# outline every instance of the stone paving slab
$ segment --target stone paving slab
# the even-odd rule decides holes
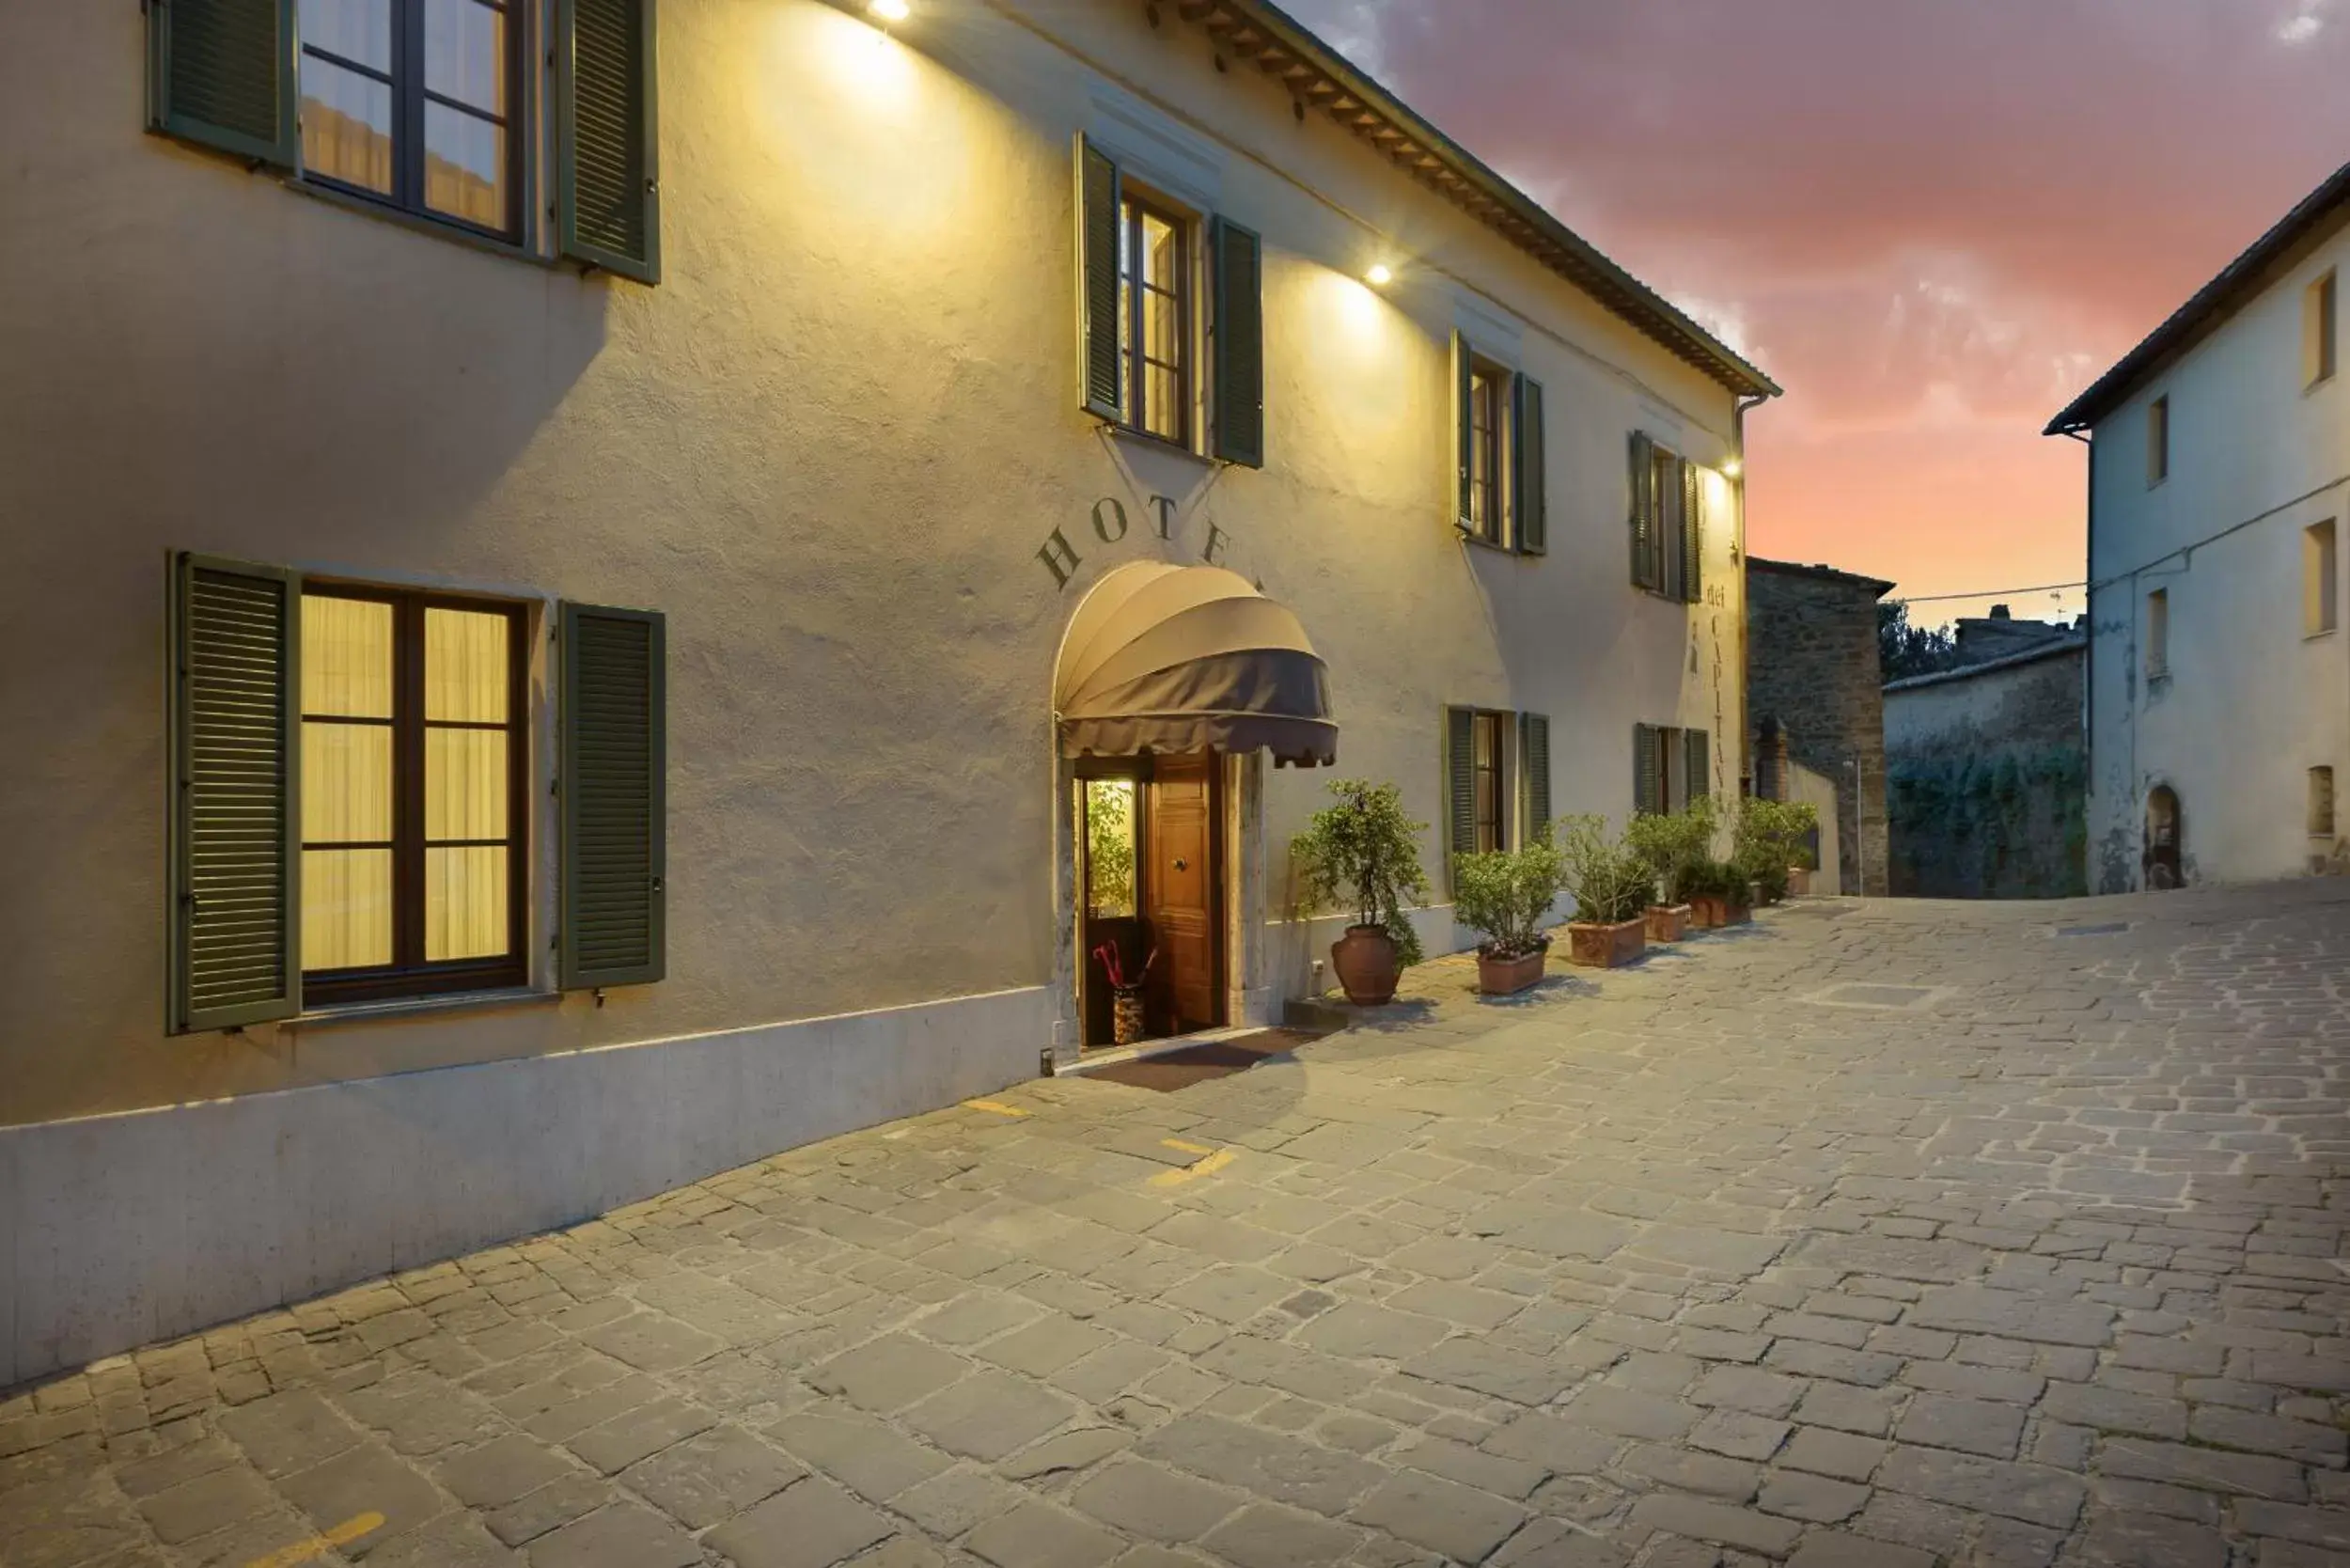
[[[1607,976],[1565,975],[1506,1003],[1479,1000],[1461,959],[1414,970],[1401,1001],[1279,1061],[1167,1092],[1058,1079],[776,1157],[618,1212],[0,1393],[0,1568],[1402,1568],[1414,1564],[1848,1568],[2289,1568],[2350,1561],[2350,887],[2321,882],[2038,906],[1806,901]]]

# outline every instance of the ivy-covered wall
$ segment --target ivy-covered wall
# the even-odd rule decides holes
[[[1891,684],[1886,692],[1887,795],[1891,891],[1897,896],[1968,898],[2055,898],[2086,893],[2086,756],[2080,734],[2082,650],[2077,642],[2048,654]]]

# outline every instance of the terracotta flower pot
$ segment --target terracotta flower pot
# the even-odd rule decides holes
[[[1540,981],[1544,972],[1546,949],[1538,948],[1533,951],[1514,958],[1501,959],[1488,957],[1480,951],[1478,958],[1479,991],[1485,996],[1505,996],[1524,991]]]
[[[1611,924],[1575,922],[1569,926],[1571,962],[1580,966],[1611,967],[1630,964],[1645,951],[1646,923],[1642,917]]]
[[[1692,911],[1688,904],[1666,906],[1652,906],[1645,912],[1646,940],[1652,943],[1673,943],[1684,939],[1690,926]]]
[[[1402,968],[1395,942],[1383,928],[1375,925],[1353,925],[1331,949],[1332,967],[1349,1001],[1361,1006],[1384,1005],[1393,999]]]
[[[1693,923],[1698,929],[1708,930],[1746,923],[1750,919],[1750,909],[1747,905],[1733,902],[1724,896],[1716,894],[1698,894],[1691,897],[1690,902]]]
[[[1809,896],[1811,891],[1811,871],[1809,868],[1790,867],[1788,876],[1788,895],[1794,897]]]

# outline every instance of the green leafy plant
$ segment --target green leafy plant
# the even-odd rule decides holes
[[[1578,922],[1618,924],[1639,917],[1654,895],[1655,873],[1650,863],[1623,839],[1608,834],[1606,817],[1592,814],[1564,818],[1559,825],[1558,841],[1563,858],[1565,884],[1574,890]]]
[[[1429,899],[1429,885],[1418,862],[1418,837],[1427,824],[1411,821],[1403,810],[1397,786],[1346,778],[1329,785],[1335,803],[1315,813],[1307,830],[1292,839],[1292,851],[1302,895],[1313,912],[1351,907],[1357,925],[1380,927],[1395,942],[1401,963],[1419,964],[1425,955],[1405,910]]]
[[[1098,917],[1126,917],[1136,914],[1136,878],[1135,787],[1128,781],[1091,781],[1085,792],[1089,913]]]
[[[1626,842],[1653,870],[1656,884],[1672,902],[1681,902],[1683,875],[1689,867],[1710,856],[1717,829],[1718,817],[1712,796],[1700,796],[1681,812],[1662,815],[1648,813],[1637,814],[1626,827]]]
[[[1732,863],[1761,888],[1764,902],[1776,902],[1786,895],[1790,868],[1810,865],[1809,837],[1820,824],[1816,807],[1809,803],[1756,799],[1744,801],[1733,838]]]
[[[1565,884],[1565,857],[1547,823],[1531,834],[1527,844],[1516,850],[1465,855],[1456,860],[1453,870],[1453,910],[1455,920],[1485,934],[1478,951],[1481,956],[1497,960],[1515,959],[1546,948],[1549,940],[1540,928]]]
[[[1693,862],[1682,870],[1675,889],[1676,902],[1687,902],[1699,898],[1716,898],[1735,905],[1744,905],[1747,900],[1750,880],[1742,869],[1730,862],[1705,857]]]

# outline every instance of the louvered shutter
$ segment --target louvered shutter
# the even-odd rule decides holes
[[[1546,553],[1546,455],[1543,390],[1541,384],[1522,376],[1517,379],[1513,423],[1514,453],[1512,467],[1515,491],[1516,547],[1521,553],[1537,555]]]
[[[1474,712],[1468,708],[1448,707],[1445,711],[1444,755],[1448,823],[1448,846],[1450,858],[1476,852],[1477,840],[1474,755]]]
[[[657,613],[565,604],[561,611],[561,769],[557,784],[561,808],[561,910],[558,947],[559,985],[567,990],[659,980],[665,973],[666,742],[665,619]]]
[[[296,148],[294,0],[150,0],[145,8],[148,20],[149,128],[180,139],[282,167],[293,166]]]
[[[1081,402],[1086,412],[1111,422],[1126,418],[1119,313],[1120,294],[1119,246],[1122,196],[1120,166],[1081,133],[1076,140],[1077,175],[1079,362]]]
[[[558,243],[562,256],[648,283],[660,281],[655,0],[556,0],[556,65]]]
[[[1711,795],[1710,734],[1702,729],[1692,729],[1684,732],[1685,793],[1690,802]]]
[[[1474,413],[1473,406],[1473,349],[1464,334],[1456,330],[1453,336],[1453,366],[1455,393],[1457,483],[1456,518],[1460,527],[1474,531],[1473,511]]]
[[[1264,462],[1263,350],[1261,239],[1252,231],[1219,216],[1212,225],[1210,243],[1212,271],[1215,403],[1214,426],[1214,456],[1228,462],[1261,469]]]
[[[169,941],[168,1032],[226,1028],[294,1015],[301,1009],[299,839],[299,576],[290,571],[183,555],[174,558],[171,618]]]
[[[1679,463],[1683,496],[1681,538],[1679,544],[1681,556],[1681,587],[1683,599],[1691,604],[1701,602],[1702,480],[1699,466],[1685,459]]]
[[[1660,590],[1656,557],[1656,499],[1653,481],[1653,443],[1644,433],[1635,432],[1630,440],[1630,516],[1631,580],[1636,587]]]
[[[1519,745],[1525,784],[1523,839],[1530,841],[1535,831],[1552,821],[1550,729],[1547,715],[1526,713],[1519,714]]]
[[[1659,770],[1658,729],[1648,725],[1636,725],[1635,743],[1634,809],[1637,812],[1655,814],[1662,811],[1662,780]]]

